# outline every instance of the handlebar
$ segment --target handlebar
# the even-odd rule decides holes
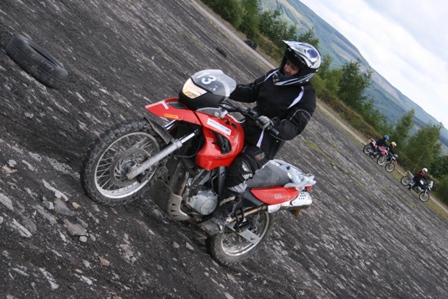
[[[243,116],[252,120],[259,124],[259,119],[258,121],[259,115],[257,111],[256,111],[252,108],[242,109],[226,101],[225,103],[221,103],[220,106],[221,107],[225,109],[229,112],[237,112],[243,115]],[[279,131],[272,126],[270,126],[266,128],[266,130],[275,136],[279,136]]]

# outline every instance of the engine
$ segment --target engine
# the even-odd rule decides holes
[[[212,213],[214,211],[218,204],[218,199],[216,193],[209,189],[201,189],[203,190],[199,190],[196,194],[189,198],[188,203],[189,206],[197,212],[202,215],[208,215]]]

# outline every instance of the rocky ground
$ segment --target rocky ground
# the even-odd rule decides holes
[[[279,218],[278,228],[265,248],[251,260],[237,266],[224,267],[216,263],[206,252],[203,238],[188,225],[171,221],[148,198],[123,207],[110,208],[96,205],[83,192],[79,179],[81,161],[90,143],[105,129],[124,120],[143,118],[145,104],[176,95],[182,84],[193,73],[204,68],[220,68],[240,82],[248,82],[264,73],[269,67],[246,45],[205,14],[196,1],[127,0],[107,1],[50,0],[32,1],[1,0],[0,9],[0,298],[336,298],[448,298],[448,225],[413,194],[361,152],[362,146],[322,111],[318,110],[304,133],[284,148],[279,157],[315,174],[317,182],[313,191],[314,204],[296,219],[286,211]],[[69,73],[66,83],[58,89],[48,88],[23,71],[5,52],[6,45],[14,34],[25,35],[59,59]]]

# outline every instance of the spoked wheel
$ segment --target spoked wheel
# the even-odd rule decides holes
[[[385,166],[385,170],[388,172],[393,172],[395,168],[395,163],[391,162],[387,163]]]
[[[224,232],[215,236],[208,238],[206,243],[208,251],[210,252],[213,258],[222,264],[228,265],[240,263],[249,258],[258,250],[267,238],[271,230],[274,228],[276,213],[270,214],[266,212],[262,212],[247,216],[247,220],[251,222],[252,226],[247,229],[255,235],[255,241],[249,241],[236,232],[226,227]]]
[[[405,186],[409,185],[411,182],[411,178],[410,180],[409,176],[403,176],[400,181],[401,181],[401,184]]]
[[[419,198],[422,202],[426,202],[430,199],[430,195],[428,191],[423,191],[425,192],[421,192],[419,196]]]
[[[377,164],[382,166],[383,165],[386,163],[387,159],[387,155],[383,155],[385,156],[380,156],[377,161]]]
[[[162,142],[160,138],[153,130],[149,123],[143,121],[124,124],[121,124],[106,132],[93,144],[84,161],[81,172],[81,182],[88,196],[99,203],[110,206],[123,205],[139,197],[145,190],[157,167],[153,166],[144,173],[132,179],[128,179],[127,175],[132,168],[141,164],[150,157],[159,152]]]
[[[369,144],[368,144],[364,146],[363,151],[366,155],[367,154],[373,153],[373,150],[371,145]]]

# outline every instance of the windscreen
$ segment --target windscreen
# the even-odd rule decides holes
[[[221,70],[215,69],[210,69],[208,70],[203,70],[198,72],[194,74],[191,78],[195,84],[208,91],[221,96],[228,97],[232,91],[236,88],[236,81],[225,74]]]

